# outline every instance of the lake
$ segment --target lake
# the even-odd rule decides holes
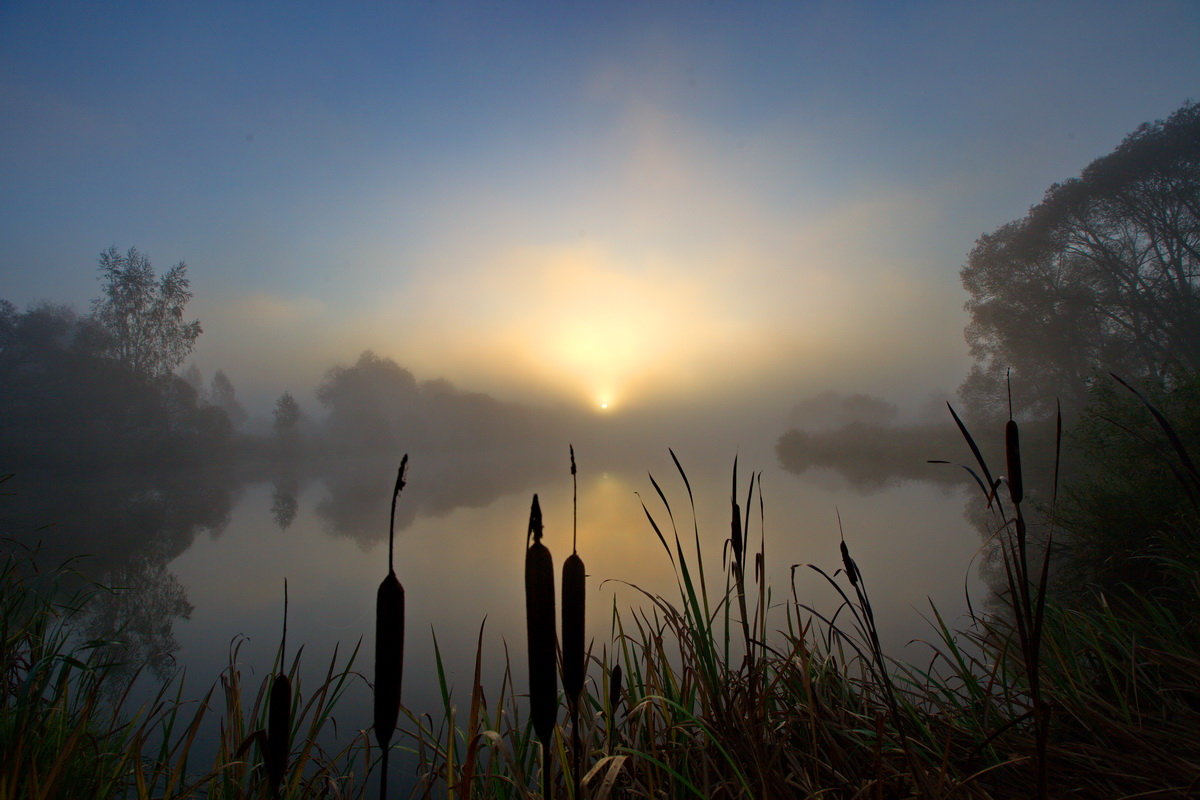
[[[355,668],[369,678],[372,671],[375,591],[386,572],[388,510],[398,457],[373,457],[209,475],[114,477],[15,476],[7,504],[61,523],[38,533],[47,553],[94,552],[85,564],[132,591],[104,601],[106,621],[123,620],[142,638],[141,654],[171,650],[160,671],[186,670],[187,696],[200,696],[227,665],[235,642],[241,667],[253,686],[270,670],[282,630],[284,578],[289,586],[288,650],[304,645],[304,685],[314,686],[337,646],[344,657],[361,641]],[[751,506],[751,546],[756,552],[765,529],[766,576],[777,604],[787,601],[792,574],[800,600],[828,613],[837,597],[815,571],[790,567],[813,562],[831,572],[840,567],[839,525],[869,587],[886,648],[897,657],[922,662],[927,652],[912,641],[931,637],[930,601],[952,622],[986,594],[977,567],[981,538],[964,515],[968,495],[959,487],[920,481],[892,482],[865,494],[830,472],[789,473],[780,468],[768,436],[745,447],[683,447],[676,451],[695,493],[695,512],[711,594],[723,587],[722,556],[730,525],[729,495],[734,451],[739,450],[739,501],[743,505],[751,470],[761,470],[761,516],[757,490]],[[397,514],[396,569],[407,597],[404,703],[416,713],[442,717],[434,649],[434,634],[457,705],[468,704],[477,638],[483,627],[484,686],[497,687],[508,649],[518,693],[525,688],[523,561],[531,494],[539,493],[546,527],[545,540],[559,567],[572,548],[572,486],[565,443],[561,453],[518,459],[475,459],[469,464],[413,456]],[[595,655],[611,641],[612,612],[646,604],[638,589],[679,598],[671,563],[647,518],[646,509],[670,538],[671,520],[647,473],[653,475],[670,503],[688,559],[693,559],[693,519],[685,486],[664,443],[608,438],[606,444],[578,447],[578,550],[588,567],[588,622]],[[364,682],[357,682],[335,713],[343,732],[371,726],[370,698]],[[781,607],[773,626],[785,624]]]

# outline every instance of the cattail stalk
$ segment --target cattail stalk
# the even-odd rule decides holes
[[[525,592],[526,598],[530,711],[535,732],[542,745],[543,759],[543,793],[545,798],[550,798],[550,745],[557,716],[557,685],[556,652],[557,648],[554,582],[552,557],[549,551],[541,542],[543,532],[542,515],[536,493],[532,501],[527,538],[528,544],[525,563]]]
[[[562,659],[563,683],[572,723],[572,766],[575,785],[575,796],[579,797],[581,751],[582,747],[579,726],[579,703],[585,676],[585,594],[586,572],[584,563],[577,553],[577,492],[576,465],[572,446],[570,450],[573,487],[573,553],[564,563],[562,578]]]
[[[286,637],[288,597],[286,577],[284,583],[284,618],[280,652],[279,670],[272,680],[268,704],[268,723],[264,758],[268,781],[270,797],[279,798],[283,777],[287,769],[289,757],[292,694],[290,680],[286,672]]]
[[[386,800],[388,764],[390,744],[399,717],[403,661],[405,601],[404,590],[394,571],[394,523],[397,500],[406,483],[407,454],[405,454],[399,468],[391,502],[388,549],[388,574],[379,586],[377,594],[374,709],[374,733],[382,752],[380,786],[380,799]]]

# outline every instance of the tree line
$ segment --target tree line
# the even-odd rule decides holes
[[[960,272],[970,318],[964,334],[975,363],[958,390],[958,409],[976,431],[995,430],[1011,415],[1022,419],[1028,470],[1026,485],[1042,491],[1042,509],[1060,530],[1055,546],[1060,576],[1078,591],[1184,593],[1161,569],[1163,554],[1200,569],[1195,497],[1180,476],[1188,472],[1180,452],[1200,458],[1200,104],[1188,102],[1165,119],[1140,125],[1110,153],[1091,162],[1077,177],[1052,185],[1026,215],[978,238]],[[784,467],[799,474],[814,466],[838,470],[856,485],[872,488],[948,469],[927,459],[968,458],[948,421],[904,427],[858,415],[829,431],[800,424],[780,437],[776,451]],[[1055,450],[1056,417],[1060,408],[1066,427],[1062,454]],[[1146,405],[1152,405],[1170,425],[1174,443]],[[1114,374],[1137,390],[1140,398],[1112,378]]]
[[[203,329],[199,320],[189,319],[185,309],[192,295],[184,261],[157,275],[148,256],[134,247],[123,253],[112,246],[99,255],[100,294],[86,315],[66,306],[40,302],[22,311],[0,299],[0,446],[13,470],[38,466],[114,469],[167,464],[184,467],[221,461],[238,454],[293,459],[321,452],[378,452],[394,446],[468,454],[518,448],[543,439],[553,427],[544,414],[479,393],[463,391],[444,380],[420,381],[397,363],[366,350],[353,364],[332,366],[315,392],[325,414],[317,421],[306,414],[290,390],[282,393],[272,409],[272,432],[266,440],[239,431],[248,417],[227,374],[217,369],[207,386],[194,362],[181,371]]]

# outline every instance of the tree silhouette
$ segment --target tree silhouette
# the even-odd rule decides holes
[[[103,296],[93,302],[93,315],[107,333],[107,351],[109,356],[125,364],[136,373],[151,377],[169,374],[187,357],[202,330],[198,320],[184,321],[183,310],[192,296],[184,262],[177,263],[159,278],[155,273],[148,257],[132,247],[123,255],[111,246],[99,258]]]
[[[1170,383],[1173,377],[1200,366],[1200,107],[1188,102],[1167,119],[1142,125],[1109,154],[1092,162],[1079,177],[1052,186],[1026,216],[978,239],[960,276],[970,296],[966,307],[972,316],[966,334],[976,364],[959,392],[976,413],[1004,414],[1006,376],[1010,369],[1021,411],[1037,415],[1052,413],[1056,398],[1071,410],[1084,407],[1093,375],[1107,371]]]
[[[298,436],[302,412],[300,406],[290,392],[285,391],[276,402],[273,412],[273,426],[277,438],[282,441],[294,441]]]
[[[210,403],[224,411],[234,427],[240,427],[245,421],[247,416],[245,410],[236,397],[236,392],[231,382],[223,370],[217,370],[212,379],[208,399]]]

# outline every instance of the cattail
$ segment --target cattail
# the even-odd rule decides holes
[[[740,508],[737,502],[737,458],[735,457],[733,469],[733,486],[731,494],[731,531],[730,542],[735,578],[741,586],[743,550],[743,534]]]
[[[1010,418],[1005,425],[1006,454],[1009,488],[1013,503],[1019,505],[1023,499],[1023,485],[1018,428],[1017,423]]]
[[[856,563],[850,554],[844,539],[840,543],[840,550],[843,562],[844,570],[853,587],[857,587],[859,580],[859,572]]]
[[[585,593],[586,572],[584,563],[577,553],[577,499],[576,466],[572,445],[570,449],[573,486],[573,553],[564,563],[562,578],[562,667],[564,691],[568,702],[572,723],[573,769],[576,786],[575,796],[579,796],[580,762],[579,702],[584,682],[585,668]]]
[[[610,753],[614,749],[619,733],[616,722],[621,702],[622,682],[622,666],[616,662],[610,671],[609,680],[609,700],[608,717],[609,729],[608,736]]]
[[[573,704],[577,702],[583,686],[585,667],[584,639],[585,611],[585,566],[578,554],[574,553],[564,562],[562,582],[562,624],[563,676],[564,691]]]
[[[535,732],[543,746],[543,772],[544,794],[549,797],[549,767],[550,743],[557,716],[556,628],[555,599],[552,558],[549,551],[541,542],[543,532],[542,517],[536,493],[532,502],[526,542],[533,541],[527,548],[525,564],[525,582],[531,717]]]
[[[286,673],[286,634],[288,598],[287,591],[287,582],[285,577],[284,586],[284,618],[283,633],[280,649],[280,670],[272,680],[268,704],[268,723],[264,758],[271,797],[278,797],[284,774],[287,769],[290,745],[291,709],[292,694],[290,681]]]
[[[389,745],[398,721],[401,691],[403,660],[405,603],[404,590],[394,571],[394,520],[397,500],[406,482],[407,453],[401,461],[392,497],[389,528],[388,563],[389,569],[377,592],[374,711],[374,732],[382,753],[380,787],[380,799],[386,798]]]

